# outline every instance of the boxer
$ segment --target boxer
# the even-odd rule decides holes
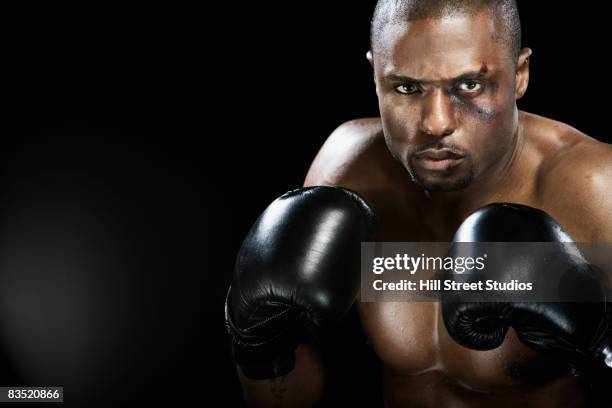
[[[377,241],[451,241],[465,219],[479,209],[495,203],[513,203],[544,213],[575,242],[612,242],[612,148],[563,123],[517,109],[516,101],[524,95],[528,87],[530,48],[521,48],[519,15],[514,1],[380,0],[375,9],[371,32],[371,49],[366,55],[372,66],[381,117],[352,120],[339,126],[324,143],[306,175],[304,186],[332,186],[358,195],[375,216],[376,224],[366,240]],[[563,363],[553,364],[532,331],[525,330],[524,316],[529,316],[531,329],[562,340],[583,355],[601,352],[588,348],[597,342],[597,321],[584,333],[554,331],[556,323],[545,310],[530,310],[502,329],[503,336],[486,347],[471,342],[456,331],[452,321],[466,309],[453,309],[436,302],[399,302],[354,303],[368,343],[380,361],[384,406],[453,406],[462,407],[517,406],[593,406],[595,393],[589,383]],[[317,348],[294,338],[278,350],[257,363],[266,369],[250,374],[250,356],[237,364],[247,402],[256,406],[311,406],[321,401],[324,387],[333,380],[326,377]],[[303,263],[289,267],[293,288],[304,287]],[[293,321],[292,326],[306,327],[319,319],[314,315]],[[345,301],[353,294],[344,288],[330,288],[330,278],[323,293],[338,291]],[[567,322],[581,321],[580,315],[570,311],[562,317]],[[348,306],[345,302],[332,313],[338,319]],[[263,337],[283,338],[278,327]],[[229,317],[241,309],[228,300]],[[343,265],[358,255],[344,251]],[[326,212],[329,204],[322,199],[319,211]],[[294,352],[290,358],[281,358],[288,348]],[[239,328],[234,327],[234,338],[240,340]],[[275,277],[286,285],[287,276]],[[256,338],[252,344],[262,344],[262,338]],[[486,231],[490,224],[476,226]],[[312,249],[308,238],[302,244]],[[322,274],[334,274],[327,267]],[[282,241],[285,235],[272,235]]]

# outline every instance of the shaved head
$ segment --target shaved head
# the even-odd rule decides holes
[[[457,15],[465,15],[472,16],[488,8],[498,27],[495,40],[507,47],[514,59],[519,55],[521,48],[521,31],[519,15],[516,0],[379,0],[376,6],[371,25],[371,49],[374,54],[380,43],[385,25],[428,19],[437,19]]]

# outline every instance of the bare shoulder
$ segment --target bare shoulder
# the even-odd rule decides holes
[[[324,185],[348,188],[360,194],[372,207],[376,215],[378,230],[370,239],[398,241],[406,240],[407,232],[417,231],[409,226],[415,225],[416,211],[409,211],[415,208],[418,195],[407,171],[390,153],[385,142],[384,134],[380,118],[367,118],[347,121],[334,130],[323,144],[313,161],[305,179],[304,186]]]
[[[348,121],[342,124],[333,131],[324,143],[313,161],[306,176],[304,186],[323,185],[341,186],[354,189],[358,191],[373,184],[383,184],[388,182],[388,173],[396,165],[386,146],[380,118],[365,118]]]
[[[538,195],[544,207],[549,208],[578,241],[595,241],[612,240],[612,145],[601,142],[561,122],[551,121],[555,131],[551,139],[552,147],[547,153],[540,167],[538,178]]]
[[[609,184],[612,180],[612,145],[601,142],[571,127],[560,122],[555,122],[559,125],[555,130],[553,142],[554,145],[546,155],[540,167],[540,176],[544,192],[549,188],[561,188],[565,185],[569,187],[586,186],[597,186],[605,183]]]

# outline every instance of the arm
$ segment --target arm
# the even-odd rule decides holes
[[[363,174],[355,175],[353,170],[359,160],[367,155],[368,147],[375,143],[376,135],[381,131],[377,120],[362,119],[345,122],[332,132],[315,157],[305,178],[304,187],[315,186],[340,186],[364,193],[358,180],[364,180]],[[284,376],[263,380],[254,380],[249,378],[238,368],[239,376],[246,401],[253,406],[312,406],[324,398],[325,371],[320,350],[312,344],[299,344],[295,354],[295,368]],[[369,176],[374,166],[369,166]]]
[[[232,284],[226,300],[226,326],[232,340],[232,348],[247,401],[251,406],[279,406],[284,400],[291,406],[312,406],[322,398],[323,384],[323,371],[320,358],[311,343],[335,327],[351,308],[359,287],[359,242],[365,238],[373,221],[373,214],[365,202],[356,194],[344,189],[329,187],[314,187],[294,190],[285,194],[273,202],[259,218],[246,237],[238,254]]]
[[[295,354],[295,368],[287,374],[279,377],[261,380],[253,380],[244,375],[239,367],[238,372],[245,400],[251,407],[313,407],[323,398],[324,373],[319,354],[312,344],[300,344],[297,348]]]
[[[502,345],[509,327],[513,327],[521,342],[550,359],[561,367],[572,368],[593,384],[608,380],[612,374],[609,358],[612,344],[610,320],[610,304],[601,281],[587,260],[579,255],[573,239],[554,219],[541,210],[519,204],[495,203],[479,209],[465,220],[455,234],[453,242],[464,244],[451,247],[450,256],[464,255],[469,251],[480,252],[478,243],[508,243],[504,256],[490,256],[482,273],[452,274],[452,280],[474,282],[485,277],[507,282],[514,278],[533,283],[534,291],[530,294],[483,292],[476,298],[468,292],[448,291],[441,294],[443,320],[450,336],[463,346],[477,350],[491,350]],[[511,247],[511,243],[523,243],[520,247]],[[531,243],[540,243],[535,248]]]
[[[540,207],[553,216],[572,236],[576,242],[584,243],[583,248],[589,252],[584,254],[596,268],[609,293],[612,294],[612,266],[610,262],[609,248],[612,241],[612,145],[591,141],[587,141],[567,149],[559,154],[545,167],[539,180]]]
[[[341,186],[360,192],[369,202],[372,197],[362,188],[363,180],[375,174],[379,186],[385,179],[385,175],[378,171],[372,172],[378,166],[362,164],[363,160],[372,154],[367,151],[381,149],[380,145],[372,150],[372,146],[377,144],[377,136],[381,132],[379,121],[370,119],[360,119],[344,123],[332,132],[315,157],[305,178],[304,187],[313,186]],[[324,397],[325,374],[320,351],[313,344],[300,344],[296,350],[295,369],[283,376],[265,380],[254,380],[247,377],[238,369],[239,375],[245,398],[253,406],[312,406]],[[360,168],[368,168],[364,175]]]

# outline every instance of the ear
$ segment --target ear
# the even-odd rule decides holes
[[[366,54],[366,59],[368,60],[372,67],[374,67],[373,56],[372,51],[370,50],[368,50]]]
[[[515,87],[515,99],[518,100],[525,94],[528,87],[529,77],[529,62],[532,51],[530,48],[523,48],[519,56],[517,61],[517,65]]]
[[[378,84],[376,78],[376,72],[374,66],[373,53],[370,49],[366,54],[366,58],[369,62],[372,68],[372,78],[375,85],[375,91],[378,97]]]

